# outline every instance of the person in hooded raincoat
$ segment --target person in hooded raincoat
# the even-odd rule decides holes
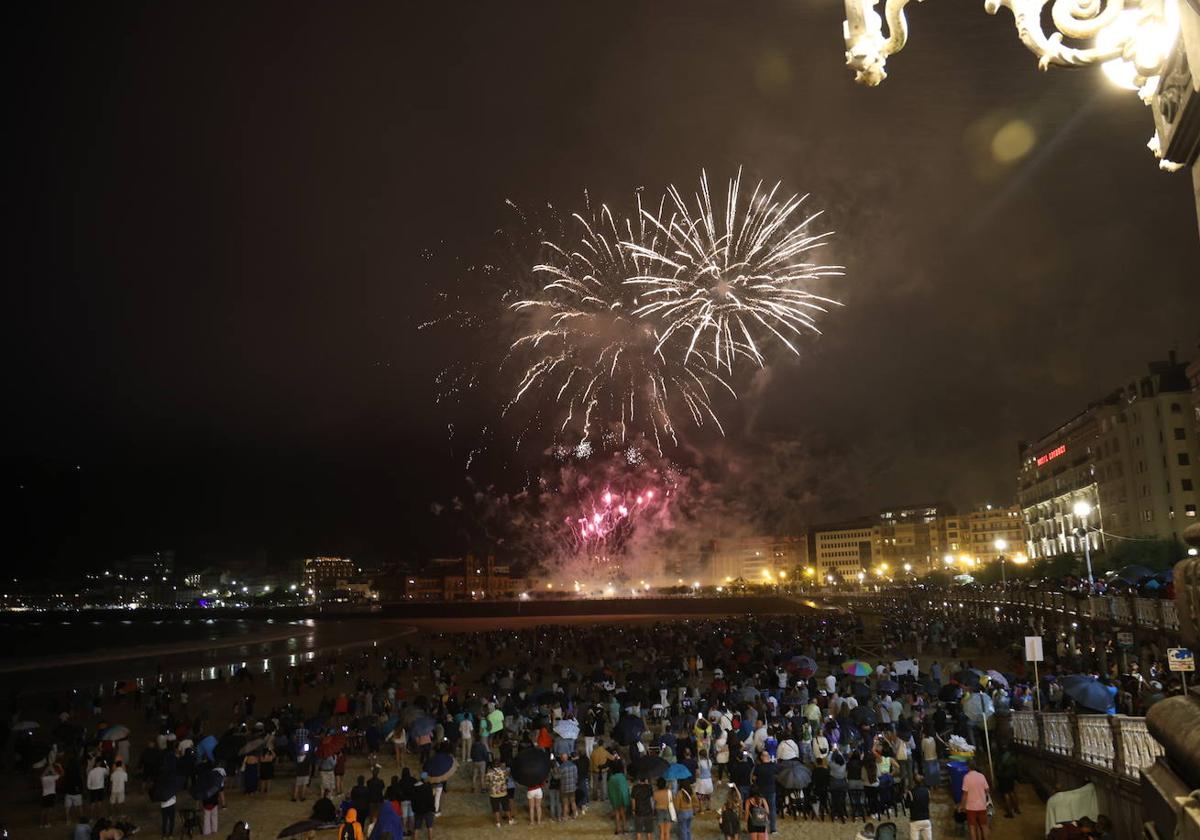
[[[358,822],[358,813],[356,809],[352,807],[346,811],[344,823],[339,829],[337,836],[337,840],[364,840],[363,826]]]

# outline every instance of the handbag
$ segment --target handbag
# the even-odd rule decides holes
[[[671,821],[676,823],[677,819],[677,815],[675,807],[673,797],[668,803],[668,809]]]

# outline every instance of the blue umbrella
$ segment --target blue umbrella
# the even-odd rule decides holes
[[[1115,687],[1102,684],[1092,675],[1071,675],[1063,678],[1062,683],[1064,693],[1075,701],[1080,706],[1098,712],[1115,713]]]
[[[404,837],[403,821],[393,808],[391,801],[385,801],[379,808],[377,821],[370,835],[368,840],[379,840],[386,834],[395,839]]]
[[[969,719],[976,723],[983,723],[985,719],[994,715],[995,711],[994,703],[987,694],[980,692],[969,696],[962,704],[964,712]]]
[[[571,740],[578,738],[580,730],[579,725],[576,721],[568,719],[563,719],[556,722],[554,726],[554,732],[564,739]]]
[[[677,780],[690,779],[692,775],[691,771],[685,766],[679,763],[672,763],[666,770],[661,777],[668,780]]]
[[[198,756],[210,762],[215,761],[214,751],[218,743],[217,738],[212,735],[208,735],[199,741],[195,748]]]
[[[432,734],[436,727],[436,722],[433,718],[426,716],[422,716],[413,721],[408,730],[410,737],[417,738]]]
[[[1155,574],[1152,570],[1144,566],[1137,564],[1129,564],[1116,572],[1113,577],[1118,580],[1124,581],[1130,583],[1136,583],[1144,578],[1151,577]]]
[[[454,758],[450,753],[444,752],[439,752],[433,754],[426,762],[422,770],[432,778],[441,776],[448,772],[454,764]]]

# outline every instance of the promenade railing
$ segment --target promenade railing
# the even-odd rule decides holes
[[[1043,753],[1083,765],[1088,771],[1100,771],[1137,782],[1141,770],[1150,766],[1165,750],[1149,732],[1144,718],[1119,715],[1079,715],[1067,712],[1053,712],[1013,711],[1011,715],[1011,729],[1014,742],[1028,751]]]

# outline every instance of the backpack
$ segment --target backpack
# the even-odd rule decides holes
[[[355,823],[343,822],[338,834],[338,840],[356,840],[354,831]]]
[[[750,806],[748,813],[748,822],[757,825],[765,825],[769,817],[769,813],[767,808],[758,804],[754,804]]]

